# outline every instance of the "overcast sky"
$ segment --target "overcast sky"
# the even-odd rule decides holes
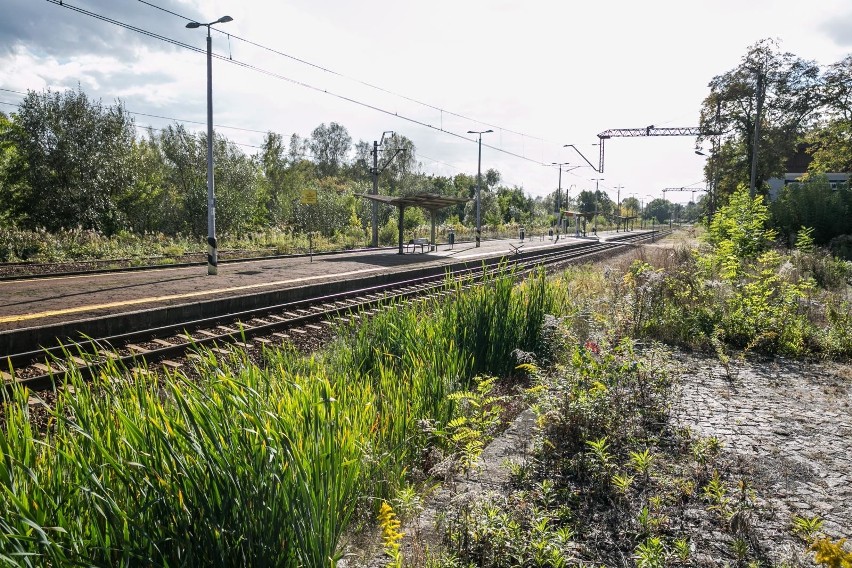
[[[354,140],[375,140],[391,129],[413,140],[424,172],[445,175],[476,172],[477,144],[438,129],[468,137],[467,130],[496,130],[483,136],[482,169],[497,168],[505,183],[518,185],[534,196],[555,191],[559,175],[549,162],[586,163],[563,144],[574,144],[597,166],[597,133],[610,128],[697,126],[700,106],[712,78],[736,66],[750,45],[763,38],[779,38],[783,49],[826,66],[852,52],[852,4],[847,0],[688,0],[605,1],[483,0],[153,0],[149,3],[177,14],[173,15],[139,0],[69,0],[64,7],[47,0],[0,0],[0,98],[2,111],[10,113],[21,96],[10,91],[77,88],[109,104],[119,97],[130,111],[201,122],[187,127],[201,129],[206,118],[206,56],[80,13],[66,6],[77,7],[204,50],[205,29],[186,29],[182,16],[207,22],[229,14],[235,21],[217,26],[222,33],[213,33],[213,51],[234,61],[214,60],[214,121],[220,125],[306,136],[320,123],[338,122],[348,129]],[[609,139],[603,175],[586,166],[563,174],[561,184],[573,194],[595,186],[591,178],[604,177],[601,185],[615,200],[618,185],[622,196],[661,196],[663,187],[703,186],[703,158],[694,154],[694,137]],[[224,128],[218,130],[254,154],[264,134]],[[171,121],[136,115],[137,124],[162,127]],[[668,194],[673,201],[687,202],[691,194]],[[236,64],[246,63],[276,76]],[[293,58],[333,71],[329,73]]]

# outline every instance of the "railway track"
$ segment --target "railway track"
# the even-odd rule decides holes
[[[181,322],[101,338],[86,338],[72,342],[60,342],[32,351],[3,354],[0,363],[2,367],[3,381],[6,389],[18,384],[34,391],[48,390],[63,382],[72,367],[88,379],[110,363],[132,369],[154,364],[175,368],[182,366],[181,359],[197,356],[196,350],[206,347],[223,354],[228,352],[228,346],[247,348],[276,344],[295,336],[321,332],[324,326],[332,327],[344,324],[350,319],[368,316],[387,306],[394,306],[413,299],[448,294],[446,287],[447,273],[414,278],[283,304],[267,306],[228,315]],[[473,285],[495,271],[510,268],[519,277],[541,266],[550,267],[593,259],[667,234],[641,233],[598,242],[591,242],[563,249],[539,251],[522,256],[517,254],[474,267],[456,269],[450,277]]]

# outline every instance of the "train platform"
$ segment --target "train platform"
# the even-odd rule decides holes
[[[392,274],[464,263],[480,264],[483,260],[548,248],[568,247],[617,235],[603,232],[597,237],[587,238],[563,237],[556,241],[542,236],[524,240],[484,240],[478,248],[471,242],[459,242],[454,245],[440,244],[435,249],[408,246],[406,254],[399,255],[396,249],[379,249],[345,253],[238,261],[220,264],[216,276],[207,275],[207,265],[202,265],[35,278],[0,282],[0,334],[41,326],[64,326],[71,329],[76,321],[110,318],[119,315],[144,318],[146,312],[158,309],[187,312],[181,317],[205,317],[205,306],[213,302],[233,302],[219,308],[237,311],[244,305],[247,310],[259,301],[253,298],[273,294],[278,296],[263,301],[280,301],[292,296],[293,301],[307,297],[311,292],[332,293],[344,284],[363,280],[366,286],[378,283]],[[304,290],[298,297],[280,293],[296,289]]]

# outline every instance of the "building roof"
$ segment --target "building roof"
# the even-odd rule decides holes
[[[470,199],[456,197],[446,196],[430,193],[420,193],[406,196],[395,196],[364,194],[355,194],[356,196],[375,201],[381,203],[401,207],[415,206],[423,208],[429,211],[435,211],[450,206],[466,203]]]

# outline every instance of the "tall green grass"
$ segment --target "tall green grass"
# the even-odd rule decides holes
[[[537,347],[544,313],[556,307],[555,295],[541,273],[515,288],[511,275],[503,274],[470,291],[455,290],[454,299],[385,310],[364,325],[350,327],[326,353],[309,359],[285,350],[267,350],[262,367],[241,352],[218,358],[208,351],[197,365],[200,377],[190,380],[180,373],[134,378],[118,367],[107,368],[91,385],[72,372],[70,389],[59,389],[46,431],[37,431],[30,419],[29,393],[20,388],[5,404],[4,426],[0,432],[0,564],[31,566],[334,566],[341,553],[342,538],[355,516],[369,517],[403,482],[429,440],[418,423],[427,419],[442,427],[454,416],[448,393],[465,387],[476,373],[500,374],[511,370],[511,351]]]

